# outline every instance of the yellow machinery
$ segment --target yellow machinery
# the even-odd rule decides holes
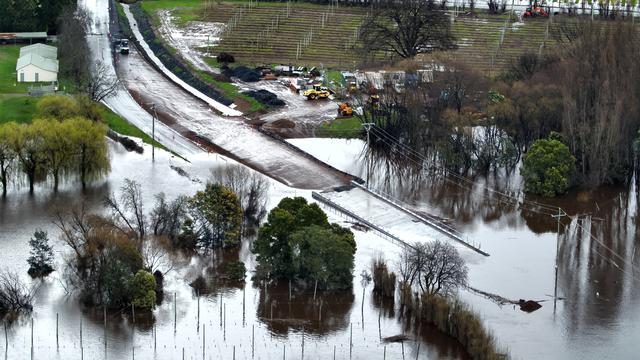
[[[369,100],[369,104],[371,105],[372,109],[377,110],[380,108],[380,99],[379,95],[375,94],[371,94]]]
[[[338,111],[338,115],[341,116],[348,117],[353,115],[353,109],[350,105],[349,103],[339,103],[338,106],[339,106]]]
[[[308,90],[304,91],[303,96],[307,97],[309,100],[324,99],[328,98],[332,93],[331,92],[328,88],[320,86],[321,85],[314,85],[313,88]]]

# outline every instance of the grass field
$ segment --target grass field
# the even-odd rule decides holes
[[[275,2],[259,3],[250,9],[247,1],[213,1],[207,2],[192,0],[144,0],[142,7],[154,18],[158,9],[171,9],[179,25],[193,20],[228,23],[235,17],[236,27],[226,32],[214,52],[231,52],[240,63],[260,64],[292,63],[311,66],[321,66],[343,70],[352,69],[359,61],[359,56],[354,49],[355,33],[364,18],[366,9],[359,7],[340,7],[331,11],[328,6],[305,3],[292,3],[290,15],[286,18],[286,3]],[[480,71],[487,71],[494,75],[507,68],[522,54],[528,51],[537,53],[541,48],[548,49],[556,45],[552,35],[548,35],[547,27],[548,21],[543,19],[530,19],[523,24],[515,25],[510,22],[507,15],[492,15],[479,10],[475,16],[457,18],[451,27],[459,47],[455,52],[462,59]],[[313,41],[303,50],[301,58],[296,59],[297,46],[313,28]],[[322,25],[322,14],[329,14],[324,29]],[[279,26],[274,26],[277,17]]]
[[[354,116],[352,117],[339,117],[328,123],[324,123],[317,129],[316,134],[319,137],[342,138],[351,138],[358,137],[365,132],[364,131],[362,124],[359,118]]]
[[[0,95],[0,124],[11,121],[14,121],[20,123],[29,123],[36,111],[36,104],[39,99],[34,97],[26,96],[14,96]]]
[[[0,94],[24,94],[28,92],[28,88],[34,84],[32,83],[17,83],[16,66],[17,60],[19,56],[20,49],[23,45],[0,45]]]

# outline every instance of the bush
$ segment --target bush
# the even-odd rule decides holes
[[[565,193],[571,184],[571,176],[574,171],[576,159],[571,153],[568,147],[560,141],[548,138],[550,139],[541,139],[534,142],[529,151],[525,154],[521,173],[525,181],[525,191],[534,194],[550,197]]]
[[[395,294],[396,276],[393,272],[389,273],[387,265],[384,259],[380,257],[377,258],[372,261],[372,271],[373,277],[374,287],[373,291],[385,297],[394,297]]]

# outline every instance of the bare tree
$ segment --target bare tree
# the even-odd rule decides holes
[[[448,295],[455,291],[458,287],[466,284],[468,269],[464,261],[457,252],[456,248],[449,244],[438,240],[428,243],[415,243],[412,248],[405,248],[401,260],[401,275],[411,286],[418,285],[421,291],[431,294],[441,294]]]
[[[167,201],[164,193],[160,193],[156,195],[156,203],[150,215],[151,224],[150,225],[154,235],[159,236],[163,235],[174,241],[180,233],[181,226],[188,215],[188,197],[184,196],[179,196],[171,202]]]
[[[108,65],[101,61],[97,61],[91,70],[91,75],[85,80],[84,87],[85,93],[93,100],[99,102],[115,94],[121,86],[120,82],[114,71]]]
[[[241,165],[232,165],[211,170],[211,182],[223,185],[230,189],[237,194],[240,200],[244,215],[245,221],[251,225],[255,225],[259,224],[266,214],[266,204],[269,187],[270,186],[268,180],[260,174],[252,171]]]
[[[21,312],[28,312],[32,310],[32,305],[35,293],[34,288],[29,288],[20,278],[15,272],[3,271],[0,274],[0,315],[5,316],[8,312],[14,316]]]
[[[398,2],[394,0],[381,0],[371,11],[370,15],[366,18],[362,28],[362,39],[366,52],[381,51],[397,55],[403,58],[411,58],[418,54],[438,49],[448,49],[454,47],[454,37],[451,31],[451,23],[447,15],[439,9],[433,0],[407,0]]]
[[[142,241],[146,233],[146,217],[144,213],[142,198],[142,194],[140,184],[130,179],[125,179],[125,183],[121,188],[121,194],[118,200],[114,194],[105,197],[104,202],[105,207],[111,212],[117,226],[125,235],[130,231],[136,234],[138,240]]]

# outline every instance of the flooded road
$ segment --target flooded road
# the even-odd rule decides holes
[[[461,291],[460,296],[483,316],[487,326],[515,359],[636,359],[640,346],[636,340],[640,337],[640,266],[638,257],[637,186],[633,183],[623,188],[603,188],[593,192],[573,192],[563,197],[551,200],[526,197],[527,204],[518,206],[492,190],[515,195],[512,191],[522,185],[517,173],[507,177],[500,173],[488,180],[477,179],[471,183],[431,176],[410,181],[410,175],[401,176],[380,159],[372,172],[373,187],[390,194],[419,210],[453,220],[453,225],[469,237],[482,243],[482,248],[492,255],[488,258],[469,258],[469,286],[515,300],[521,299],[543,300],[541,309],[532,313],[525,313],[511,306],[500,306],[489,300],[468,291]],[[314,139],[291,139],[290,142],[338,168],[362,177],[366,177],[366,167],[362,155],[364,143],[360,140]],[[569,214],[560,223],[561,234],[559,248],[558,296],[566,299],[553,304],[557,221],[551,217],[557,210],[533,206],[531,201],[544,201],[554,207],[559,206]]]
[[[180,359],[183,352],[188,359],[231,359],[235,349],[236,359],[280,359],[286,350],[286,359],[301,359],[304,338],[304,359],[324,359],[335,351],[337,359],[349,358],[350,346],[353,359],[379,358],[385,350],[388,359],[402,359],[403,347],[398,343],[384,344],[379,338],[412,332],[397,317],[393,307],[383,306],[372,296],[370,283],[363,294],[358,274],[370,267],[371,259],[380,254],[391,258],[400,248],[370,233],[355,230],[357,246],[354,288],[347,292],[320,293],[314,302],[312,291],[294,291],[289,302],[287,286],[263,287],[248,280],[245,285],[238,287],[219,287],[199,300],[189,284],[212,263],[211,257],[190,256],[178,253],[170,254],[175,269],[166,276],[164,301],[150,314],[137,314],[134,324],[128,309],[108,313],[105,332],[101,309],[94,310],[82,308],[73,294],[65,294],[60,271],[68,251],[59,240],[57,230],[51,222],[57,208],[68,209],[77,201],[84,201],[89,211],[101,211],[102,197],[118,190],[126,178],[133,178],[142,185],[145,210],[150,211],[156,193],[162,191],[171,199],[180,194],[190,195],[203,187],[212,169],[235,162],[220,156],[203,154],[196,156],[188,163],[163,151],[157,151],[155,164],[151,162],[148,145],[144,155],[125,152],[119,145],[109,142],[113,169],[105,180],[94,183],[83,193],[77,183],[65,183],[57,195],[40,186],[32,197],[26,189],[12,189],[7,199],[0,201],[0,260],[4,268],[16,271],[28,282],[26,258],[29,252],[28,241],[36,227],[48,231],[56,254],[56,271],[39,285],[32,315],[34,322],[34,359],[130,359],[135,354],[135,359]],[[420,342],[420,358],[465,359],[465,355],[455,341],[423,326],[418,342],[411,340],[404,344],[404,355],[414,359]],[[1,342],[0,349],[8,359],[29,359],[31,339],[30,317],[26,316],[8,328],[9,349]],[[310,198],[310,192],[287,187],[271,180],[268,208],[274,207],[283,196],[302,196]],[[255,268],[255,260],[250,253],[251,238],[246,238],[237,256],[246,263],[249,273]],[[346,226],[351,225],[329,211],[330,219]],[[59,318],[59,346],[56,345],[56,314]],[[182,168],[189,176],[181,175],[169,166]],[[82,348],[79,340],[82,325]]]

